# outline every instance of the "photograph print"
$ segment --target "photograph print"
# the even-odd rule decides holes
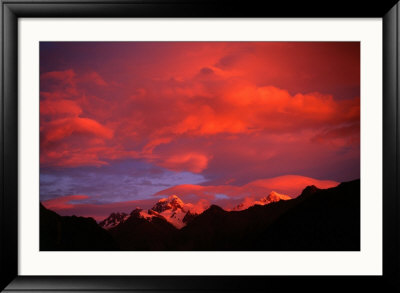
[[[40,42],[40,251],[360,251],[360,42],[171,42]]]

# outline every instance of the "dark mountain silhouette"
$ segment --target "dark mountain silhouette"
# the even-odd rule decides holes
[[[311,186],[306,187],[300,196],[292,200],[274,202],[263,206],[257,205],[240,212],[227,212],[218,207],[214,206],[200,215],[180,231],[179,250],[315,250],[360,250],[360,180],[350,182],[341,184],[337,187],[324,190]]]
[[[197,213],[193,213],[190,211],[188,211],[184,217],[182,221],[184,224],[188,224],[190,222],[199,215]]]
[[[281,217],[262,233],[255,247],[257,249],[280,250],[325,250],[329,251],[360,250],[360,180],[343,183],[337,187],[324,190],[315,189],[312,191],[305,189],[301,196],[296,199],[297,203],[295,207]]]
[[[336,187],[322,190],[314,186],[307,186],[297,198],[289,200],[281,200],[264,205],[256,205],[241,211],[226,211],[218,206],[213,205],[199,215],[195,214],[187,214],[184,219],[186,226],[179,230],[153,208],[152,213],[142,213],[140,209],[135,210],[123,221],[108,230],[121,250],[195,250],[200,251],[221,250],[254,251],[272,250],[281,251],[287,250],[298,251],[335,251],[360,250],[360,180],[343,183]],[[160,204],[156,209],[163,210],[168,206]],[[49,218],[45,221],[55,221]],[[89,222],[93,224],[94,219]]]
[[[254,243],[257,239],[259,234],[275,221],[281,215],[286,211],[293,206],[293,201],[279,201],[264,206],[256,205],[245,210],[228,212],[215,205],[211,207],[197,217],[189,224],[180,230],[179,250],[253,250]]]
[[[119,225],[109,230],[113,237],[119,244],[121,250],[169,250],[173,249],[173,245],[178,229],[171,224],[162,216],[158,214],[148,219],[145,218],[140,215],[141,209],[135,209],[127,220]]]
[[[41,203],[40,205],[40,250],[53,251],[88,251],[117,250],[118,248],[116,243],[108,232],[100,227],[93,218],[88,218],[72,216],[61,216],[54,212],[45,208]]]
[[[304,189],[299,197],[302,197],[303,199],[309,196],[310,196],[315,193],[320,191],[322,190],[313,185],[309,185],[311,186],[308,186]]]

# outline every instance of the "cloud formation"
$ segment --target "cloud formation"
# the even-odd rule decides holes
[[[73,195],[60,197],[48,200],[42,202],[45,207],[54,211],[62,215],[84,215],[92,217],[99,221],[105,218],[113,212],[124,212],[128,213],[137,208],[148,209],[152,207],[160,197],[165,198],[175,194],[185,202],[184,209],[197,213],[201,213],[212,204],[216,204],[227,210],[233,209],[238,203],[242,204],[242,209],[249,207],[255,204],[261,204],[260,199],[267,196],[273,191],[280,193],[286,193],[293,198],[297,197],[306,186],[310,185],[314,185],[322,189],[338,186],[338,182],[326,180],[319,180],[303,176],[287,175],[273,178],[258,180],[254,181],[242,186],[225,185],[215,186],[190,185],[188,184],[178,185],[155,193],[152,198],[139,200],[114,202],[110,203],[100,203],[96,204],[83,202],[91,199],[88,195]]]
[[[198,42],[61,43],[42,43],[40,50],[40,152],[41,168],[45,174],[57,170],[93,168],[98,180],[107,183],[110,179],[102,173],[102,169],[131,160],[160,169],[163,174],[188,173],[201,176],[205,181],[201,186],[189,180],[186,187],[178,186],[185,195],[191,193],[205,199],[213,198],[217,191],[230,197],[249,194],[258,188],[254,182],[288,174],[299,174],[304,177],[328,179],[332,182],[351,180],[360,177],[360,44],[356,42]],[[295,177],[283,183],[288,187],[275,191],[296,195],[304,186],[295,187]],[[148,193],[119,196],[126,201],[147,197],[154,193],[152,186]],[[74,194],[86,194],[75,187]]]
[[[229,198],[243,198],[247,197],[260,198],[267,195],[273,191],[291,196],[293,198],[297,197],[306,186],[313,185],[319,188],[324,189],[337,186],[340,183],[330,180],[320,180],[308,177],[296,175],[286,175],[273,178],[263,179],[256,180],[241,186],[229,185],[206,186],[189,184],[179,185],[157,192],[155,195],[162,196],[178,195],[183,198],[187,197],[194,196],[211,200],[215,200],[218,195],[224,195]]]
[[[311,143],[323,142],[337,148],[346,147],[357,147],[359,143],[359,130],[360,102],[358,97],[350,100],[336,100],[331,95],[316,93],[299,93],[292,95],[286,90],[271,86],[257,86],[249,82],[236,78],[227,78],[214,72],[210,69],[205,80],[198,80],[198,74],[185,80],[154,81],[149,89],[139,89],[123,103],[110,104],[104,101],[103,110],[89,113],[98,106],[98,98],[80,98],[81,89],[73,88],[77,95],[71,95],[72,99],[54,99],[63,95],[47,91],[42,95],[41,106],[41,127],[43,164],[61,165],[64,161],[66,168],[74,155],[67,151],[76,147],[76,141],[79,140],[79,152],[87,153],[88,157],[97,159],[81,160],[81,165],[96,165],[107,164],[110,158],[117,159],[129,157],[141,158],[171,170],[201,172],[206,169],[215,154],[209,147],[205,152],[193,147],[178,153],[164,146],[174,144],[186,139],[206,138],[210,141],[220,140],[222,136],[228,136],[229,144],[234,146],[240,136],[247,136],[249,140],[256,138],[267,138],[271,140],[287,135]],[[76,75],[70,69],[63,73],[67,78],[60,83],[73,87],[78,82],[69,80]],[[60,161],[58,156],[48,156],[49,151],[67,159]],[[63,76],[63,74],[51,72],[51,76]],[[198,73],[204,75],[204,67]],[[45,80],[49,74],[44,74]],[[115,114],[111,116],[108,110]]]

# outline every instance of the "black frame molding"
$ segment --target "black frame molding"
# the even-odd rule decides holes
[[[305,289],[312,292],[351,292],[365,290],[374,290],[395,292],[400,291],[400,203],[398,193],[400,181],[399,164],[400,129],[399,79],[399,24],[400,4],[396,1],[353,1],[352,5],[348,5],[349,1],[339,0],[332,3],[321,1],[269,1],[264,3],[252,1],[240,2],[229,1],[173,0],[83,0],[2,0],[1,5],[1,33],[2,37],[1,56],[1,99],[0,124],[1,128],[0,161],[0,184],[2,188],[0,206],[0,290],[6,288],[4,292],[21,291],[144,291],[148,292],[175,291],[219,292],[224,291],[262,291],[293,292]],[[383,24],[383,196],[383,276],[186,276],[89,276],[61,276],[57,277],[41,276],[18,276],[18,269],[18,23],[20,17],[369,17],[382,18]]]

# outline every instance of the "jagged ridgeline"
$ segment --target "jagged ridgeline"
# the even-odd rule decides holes
[[[326,189],[319,189],[314,186],[307,186],[300,195],[294,199],[277,193],[272,193],[256,202],[251,207],[238,206],[229,211],[224,210],[218,206],[213,205],[201,213],[196,213],[176,196],[160,200],[150,210],[135,209],[129,214],[115,212],[98,224],[92,218],[60,216],[40,205],[40,250],[135,250],[146,251],[150,250],[221,251],[237,250],[256,251],[270,250],[277,251],[351,251],[360,250],[360,180],[342,183],[337,187]]]

